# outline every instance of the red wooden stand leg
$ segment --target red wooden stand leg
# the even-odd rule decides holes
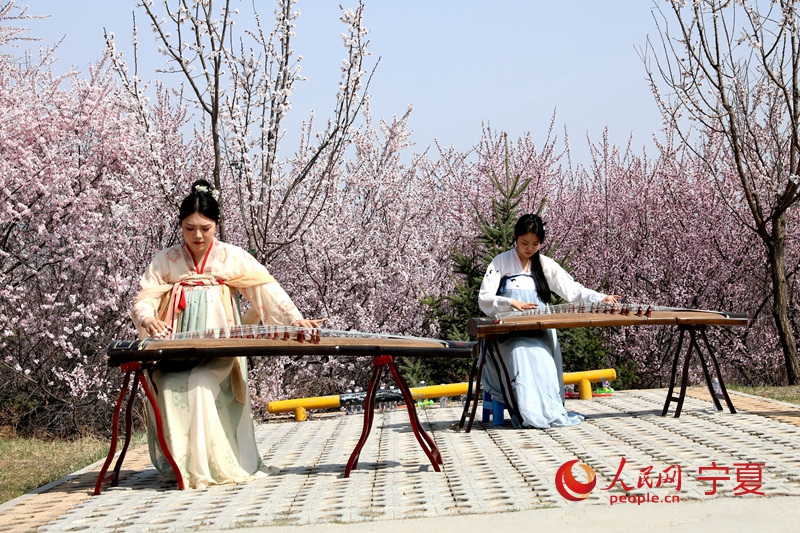
[[[165,440],[163,430],[162,417],[155,398],[150,389],[145,379],[141,379],[141,384],[147,397],[150,402],[154,412],[158,439],[163,453],[166,459],[174,471],[179,489],[184,490],[184,482],[180,471],[170,452]]]
[[[117,486],[119,481],[119,476],[122,464],[126,455],[132,436],[132,410],[138,389],[141,373],[140,371],[135,373],[133,385],[132,385],[126,410],[125,443],[118,459],[115,465],[114,473],[111,479],[111,486]]]
[[[361,451],[370,433],[374,416],[374,400],[383,370],[383,363],[379,361],[383,357],[377,357],[373,359],[374,368],[372,376],[367,389],[364,406],[364,417],[362,434],[347,463],[344,477],[348,478],[352,469],[356,468]]]
[[[375,399],[379,385],[384,365],[388,367],[405,400],[413,432],[424,452],[437,472],[441,471],[439,466],[442,462],[441,456],[432,439],[422,427],[415,408],[410,390],[397,369],[391,356],[384,355],[373,358],[374,371],[367,390],[364,407],[364,423],[361,436],[348,461],[346,467],[344,477],[348,478],[352,470],[356,468],[361,451],[370,433],[374,418]]]
[[[399,374],[391,357],[390,356],[388,365],[393,376],[404,397],[409,415],[410,422],[415,435],[424,452],[428,457],[436,472],[441,471],[439,466],[442,462],[441,456],[432,439],[422,427],[416,411],[412,395],[406,383]]]
[[[119,416],[124,398],[127,391],[130,378],[132,372],[126,372],[120,394],[114,410],[112,422],[112,435],[109,453],[104,464],[99,473],[95,488],[94,495],[100,495],[105,476],[111,463],[115,455],[118,438],[118,434]]]

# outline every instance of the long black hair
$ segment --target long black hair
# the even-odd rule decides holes
[[[535,233],[543,244],[545,237],[545,224],[539,216],[534,214],[525,214],[519,218],[514,227],[514,237],[515,243],[518,238],[530,233]],[[537,294],[542,303],[549,304],[551,297],[551,291],[542,269],[539,251],[541,250],[541,246],[530,258],[530,263],[531,275],[535,284]]]
[[[185,218],[197,212],[218,224],[220,217],[220,210],[219,205],[215,197],[215,191],[208,181],[200,179],[194,182],[191,187],[189,195],[181,202],[179,214],[179,225]]]

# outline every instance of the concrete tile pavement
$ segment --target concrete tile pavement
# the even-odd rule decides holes
[[[89,499],[85,487],[66,485],[60,489],[61,499],[71,498],[64,508],[43,503],[37,510],[24,502],[1,508],[0,531],[145,531],[224,530],[271,531],[391,531],[399,528],[442,533],[470,528],[521,527],[537,523],[536,530],[573,525],[604,531],[678,530],[729,531],[764,531],[779,523],[782,531],[796,530],[800,522],[800,435],[800,408],[737,395],[733,399],[740,413],[715,412],[704,391],[697,391],[686,401],[681,419],[660,416],[665,390],[624,391],[611,398],[568,402],[568,408],[584,412],[588,420],[577,427],[520,431],[507,426],[480,425],[470,435],[456,429],[461,409],[428,409],[420,413],[444,457],[443,473],[434,473],[414,438],[404,411],[376,414],[373,432],[350,479],[343,479],[344,465],[360,434],[361,416],[328,417],[302,423],[258,424],[257,437],[266,462],[281,468],[280,472],[245,484],[179,492],[159,482],[152,467],[125,462],[131,473],[119,486]],[[583,502],[568,502],[558,493],[554,481],[559,466],[574,458],[590,466],[597,474],[597,485]],[[625,457],[620,479],[631,488],[629,495],[663,499],[680,496],[680,503],[610,504],[612,498],[625,495],[619,482],[608,491]],[[727,480],[719,479],[715,496],[705,495],[713,486],[698,470],[713,465],[727,469]],[[675,465],[680,466],[680,491],[675,478]],[[765,495],[734,495],[752,489]]]

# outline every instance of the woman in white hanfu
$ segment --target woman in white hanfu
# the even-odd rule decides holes
[[[601,302],[616,303],[620,297],[615,295],[606,295],[586,288],[579,284],[554,260],[538,253],[545,236],[544,224],[538,215],[526,214],[515,223],[515,247],[495,257],[488,267],[480,288],[479,303],[481,309],[487,316],[548,306],[552,291],[571,303],[594,303]],[[555,330],[530,331],[526,336],[511,337],[499,343],[499,350],[508,372],[519,413],[511,413],[514,426],[544,428],[577,425],[584,419],[580,414],[567,412],[564,405],[563,366],[560,348]],[[508,385],[501,386],[503,370],[489,359],[484,364],[482,380],[487,391],[495,398],[503,399],[503,389],[508,389]],[[509,401],[502,399],[506,406],[514,405]]]
[[[218,193],[205,180],[198,180],[182,203],[179,218],[185,243],[161,251],[155,256],[141,280],[141,290],[135,300],[132,315],[141,339],[162,336],[167,333],[230,327],[244,323],[317,327],[320,321],[305,320],[292,301],[263,265],[241,248],[218,241],[214,237],[219,218]],[[177,362],[160,361],[149,376],[163,420],[166,443],[180,470],[186,487],[201,488],[214,484],[232,483],[250,480],[264,467],[256,445],[249,390],[246,357]],[[156,435],[152,407],[148,404],[148,437],[151,459],[164,480],[175,480],[174,472],[164,457]],[[252,309],[242,318],[238,302],[237,290],[252,303]]]

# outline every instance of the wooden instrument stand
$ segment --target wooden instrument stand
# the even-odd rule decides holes
[[[121,466],[126,454],[132,433],[132,408],[140,382],[153,411],[158,440],[165,457],[175,473],[179,488],[184,489],[184,482],[179,469],[166,444],[162,416],[154,395],[143,372],[154,367],[158,361],[173,359],[204,359],[218,357],[245,357],[318,355],[335,356],[367,356],[372,359],[373,371],[367,390],[364,408],[364,423],[360,438],[347,463],[344,477],[348,477],[357,466],[361,451],[370,433],[374,420],[375,400],[385,366],[390,371],[407,406],[410,424],[417,440],[436,471],[441,471],[442,457],[430,435],[422,428],[410,390],[393,362],[395,356],[473,358],[476,354],[476,343],[405,337],[371,338],[314,336],[311,343],[299,335],[296,342],[285,332],[280,335],[271,328],[268,337],[237,337],[170,340],[116,341],[108,347],[108,366],[120,366],[124,374],[124,381],[114,411],[111,445],[108,456],[100,472],[95,488],[95,494],[99,496],[104,482],[110,481],[112,486],[118,485]],[[133,382],[126,408],[125,443],[112,473],[106,475],[117,450],[119,418],[132,376]]]
[[[405,381],[400,374],[397,369],[392,356],[385,355],[373,358],[374,370],[367,390],[364,405],[364,422],[361,436],[348,461],[346,467],[344,477],[348,478],[352,469],[356,469],[360,453],[370,433],[374,419],[375,400],[384,366],[388,367],[404,398],[407,408],[410,423],[415,436],[424,452],[437,472],[441,471],[442,458],[433,440],[422,427],[416,411],[412,395]]]

